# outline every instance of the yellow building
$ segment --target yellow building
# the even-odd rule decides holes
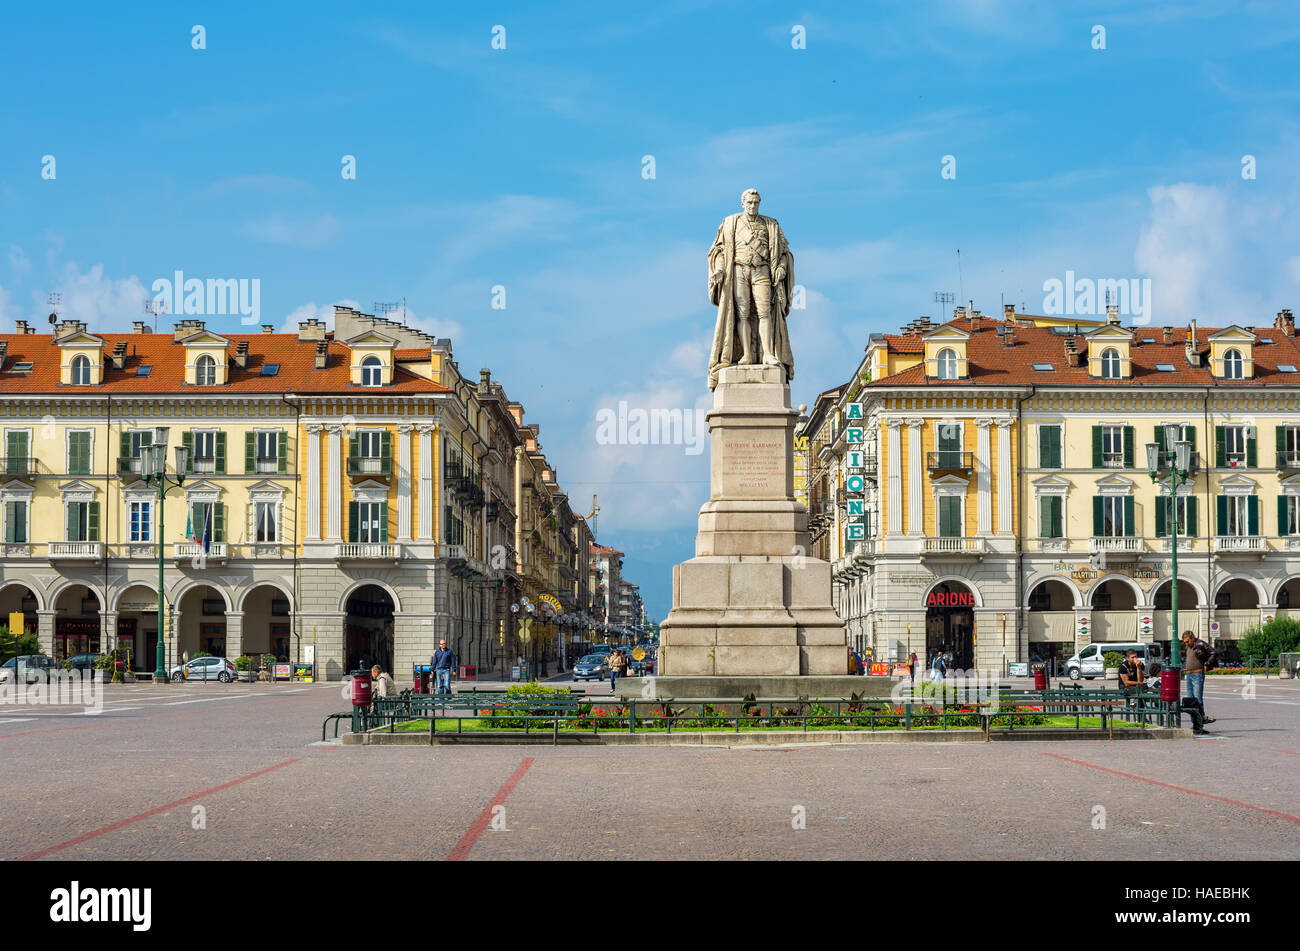
[[[1300,604],[1300,351],[1291,313],[1283,310],[1269,328],[1123,327],[1116,317],[1082,326],[1007,312],[1000,321],[960,307],[951,322],[935,327],[923,318],[896,334],[874,334],[854,379],[869,373],[871,382],[836,407],[849,439],[831,455],[848,476],[861,473],[860,492],[849,486],[836,502],[841,525],[831,544],[839,604],[856,644],[899,659],[944,649],[959,667],[993,668],[1042,658],[1062,662],[1093,642],[1168,641],[1172,630],[1169,490],[1148,473],[1148,443],[1167,475],[1170,423],[1195,451],[1192,478],[1178,490],[1179,627],[1229,646],[1249,627]],[[874,451],[879,465],[853,467],[851,414],[861,414],[862,460]]]

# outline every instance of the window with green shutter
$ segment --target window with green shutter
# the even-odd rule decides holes
[[[24,475],[28,473],[28,433],[24,431],[12,431],[6,431],[6,447],[5,470],[6,474],[13,474]]]
[[[257,444],[258,434],[251,431],[245,434],[245,473],[252,474],[257,472],[256,459]]]
[[[277,470],[279,474],[287,474],[287,462],[288,440],[286,430],[280,430],[278,434],[277,447]]]
[[[226,468],[227,434],[222,431],[218,431],[215,435],[215,446],[214,469],[216,474],[226,474]]]
[[[1134,468],[1135,464],[1135,427],[1126,425],[1123,429],[1123,466],[1126,468]]]
[[[962,523],[962,498],[958,496],[939,496],[938,505],[939,537],[964,537],[964,527]]]
[[[5,518],[5,541],[9,543],[24,544],[28,542],[28,526],[27,511],[28,503],[24,500],[6,501],[4,514]]]
[[[74,475],[89,475],[91,471],[91,433],[87,431],[71,431],[68,435],[68,473]]]
[[[1040,497],[1040,512],[1039,533],[1041,538],[1063,538],[1063,497],[1055,495]]]
[[[1058,425],[1044,425],[1039,427],[1039,468],[1062,468],[1062,427]]]

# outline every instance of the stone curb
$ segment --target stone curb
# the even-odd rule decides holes
[[[797,745],[985,742],[985,734],[978,730],[868,732],[820,730],[807,732],[673,733],[638,733],[614,732],[594,734],[560,733],[558,745],[607,746],[788,746]],[[375,732],[363,734],[349,733],[341,736],[342,746],[390,745],[395,746],[465,745],[555,745],[553,734],[542,732],[531,736],[501,735],[479,732],[459,734],[449,733],[435,734],[432,745],[428,733],[400,733]],[[1080,741],[1113,739],[1101,730],[1026,729],[1014,731],[993,731],[991,741]],[[1146,730],[1127,729],[1114,732],[1113,740],[1160,740],[1189,739],[1194,736],[1190,728],[1159,728]]]

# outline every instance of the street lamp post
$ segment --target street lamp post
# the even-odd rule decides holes
[[[152,445],[143,450],[140,458],[144,483],[157,489],[157,527],[156,538],[158,554],[158,593],[155,682],[163,682],[167,679],[164,637],[164,603],[165,599],[164,576],[164,501],[168,488],[182,486],[189,465],[190,449],[184,445],[175,447],[176,459],[176,475],[170,479],[165,472],[166,452],[169,427],[159,426],[154,428]]]
[[[1149,473],[1154,483],[1161,484],[1167,483],[1169,487],[1167,523],[1170,541],[1172,585],[1171,592],[1171,645],[1170,668],[1176,671],[1180,668],[1180,645],[1178,625],[1178,487],[1189,481],[1191,465],[1191,443],[1180,438],[1180,427],[1175,424],[1167,424],[1164,431],[1164,444],[1173,447],[1172,452],[1162,451],[1159,444],[1150,442],[1146,445]],[[1167,461],[1167,475],[1163,473],[1162,461]]]

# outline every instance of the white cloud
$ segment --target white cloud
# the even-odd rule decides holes
[[[122,279],[113,279],[105,276],[103,264],[96,264],[83,273],[74,262],[66,262],[56,273],[54,291],[61,295],[60,315],[66,318],[84,321],[90,330],[118,331],[143,317],[143,303],[150,295],[140,280],[133,275]]]

